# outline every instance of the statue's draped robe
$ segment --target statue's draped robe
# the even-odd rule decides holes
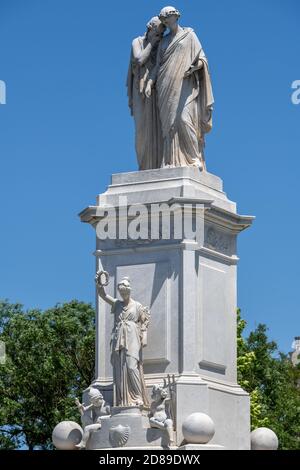
[[[152,70],[150,76],[156,83],[156,92],[163,137],[163,157],[161,166],[191,166],[204,167],[204,134],[210,131],[212,124],[212,113],[213,97],[207,61],[200,43],[197,37],[191,28],[181,28],[171,41],[169,35],[165,36],[161,42],[158,50],[156,66]],[[185,79],[184,74],[192,66],[197,66],[202,61],[203,67],[193,73]]]
[[[149,73],[155,65],[156,59],[157,48],[153,48],[149,58],[145,64],[139,65],[134,56],[132,47],[127,80],[127,90],[129,102],[129,106],[135,122],[135,146],[140,171],[142,170],[157,168],[161,167],[162,145],[161,127],[160,124],[155,91],[150,99],[146,99],[144,93]],[[139,37],[134,40],[139,47],[141,53],[146,46],[146,41],[145,37]]]
[[[141,329],[144,323],[148,321],[141,304],[131,299],[127,307],[120,299],[115,301],[112,307],[112,312],[115,317],[115,325],[112,333],[111,346],[111,360],[113,368],[115,392],[115,401],[117,406],[129,406],[138,404],[143,404],[148,407],[143,371],[142,359],[143,337]]]

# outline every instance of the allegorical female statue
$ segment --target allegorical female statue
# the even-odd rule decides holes
[[[147,30],[144,35],[133,39],[127,81],[127,86],[129,102],[129,106],[135,122],[135,144],[139,168],[141,170],[161,167],[161,157],[162,139],[157,106],[156,94],[154,89],[152,96],[146,99],[145,94],[145,89],[149,75],[156,62],[157,49],[165,28],[158,17],[154,17],[147,23]]]
[[[160,42],[158,47],[156,65],[151,69],[145,91],[146,96],[150,99],[155,91],[163,139],[162,158],[161,166],[194,166],[205,170],[204,151],[204,135],[212,129],[212,112],[213,98],[207,60],[198,38],[192,29],[179,26],[178,21],[180,14],[175,7],[165,7],[160,12],[159,19],[169,31]]]
[[[118,283],[118,290],[122,300],[119,300],[108,295],[105,291],[104,287],[108,282],[108,273],[101,271],[96,274],[96,283],[98,292],[101,298],[107,302],[112,307],[111,311],[114,315],[114,326],[111,339],[111,359],[113,370],[114,391],[115,395],[114,401],[116,406],[134,406],[141,405],[148,407],[143,371],[142,352],[143,347],[147,345],[147,330],[150,318],[150,313],[147,307],[143,307],[140,303],[131,298],[131,286],[128,278],[125,278]],[[107,276],[107,281],[103,282],[103,276]]]

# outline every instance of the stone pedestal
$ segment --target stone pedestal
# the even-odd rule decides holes
[[[185,450],[196,452],[194,451],[213,450],[226,450],[225,446],[206,444],[186,444],[184,445],[179,447],[178,449],[187,451]]]
[[[111,415],[101,418],[101,429],[93,432],[87,446],[87,450],[130,448],[153,448],[158,449],[167,448],[167,437],[165,433],[158,429],[150,428],[148,416],[140,410],[139,407],[113,407]]]
[[[188,167],[180,167],[119,174],[113,175],[111,184],[105,193],[98,196],[96,205],[86,208],[80,215],[82,221],[91,224],[95,229],[100,220],[123,222],[118,239],[96,240],[96,268],[108,271],[111,279],[107,290],[110,295],[117,297],[117,282],[124,276],[129,276],[133,288],[132,297],[151,308],[151,321],[148,333],[148,345],[144,350],[144,368],[146,381],[149,392],[154,383],[161,383],[168,374],[174,375],[176,380],[176,420],[177,446],[183,445],[182,423],[188,415],[197,411],[207,413],[215,422],[216,432],[210,444],[223,446],[229,449],[250,449],[249,396],[237,385],[236,370],[236,291],[237,264],[236,243],[238,233],[251,225],[253,217],[237,215],[235,203],[229,200],[223,191],[222,180],[214,175]],[[97,297],[97,331],[96,384],[100,387],[108,401],[112,402],[112,371],[110,360],[109,340],[113,325],[109,307]],[[150,236],[135,240],[126,238],[124,231],[134,218],[139,204],[145,204],[149,214],[143,211],[140,221],[150,215],[152,205],[164,203],[161,217],[157,217],[160,239],[154,241]],[[202,236],[196,240],[184,232],[181,238],[174,238],[176,215],[181,214],[183,206],[187,209],[194,228],[196,219],[200,221]],[[160,219],[166,215],[170,207],[174,209],[170,221],[171,239],[163,239],[164,229]],[[126,210],[130,205],[129,216]]]

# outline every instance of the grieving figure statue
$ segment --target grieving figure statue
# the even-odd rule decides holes
[[[127,80],[127,90],[129,101],[129,106],[135,122],[135,144],[138,162],[140,170],[143,170],[160,167],[162,142],[161,131],[159,120],[155,90],[148,100],[145,96],[145,89],[149,74],[156,62],[157,49],[165,28],[157,16],[148,21],[146,33],[142,36],[133,39]]]
[[[147,330],[150,318],[150,313],[148,307],[144,307],[138,302],[131,297],[131,288],[129,279],[125,276],[118,284],[118,290],[122,300],[112,297],[105,292],[104,285],[108,285],[108,274],[104,271],[99,271],[96,276],[96,283],[99,296],[111,306],[111,312],[114,316],[114,326],[111,339],[111,361],[113,369],[114,393],[114,402],[116,406],[148,406],[143,370],[142,353],[143,348],[147,343]],[[107,280],[103,282],[103,275],[105,275]]]
[[[155,91],[159,113],[163,139],[162,160],[161,167],[194,166],[201,170],[205,169],[204,148],[204,135],[212,129],[212,115],[213,97],[207,60],[201,45],[193,29],[179,26],[178,21],[180,14],[175,7],[164,7],[158,17],[168,30],[168,34],[163,37],[158,46],[156,65],[151,69],[145,91],[146,96],[150,99]]]
[[[104,400],[103,396],[100,391],[96,388],[91,387],[88,394],[90,403],[91,404],[87,405],[81,404],[77,398],[75,401],[81,415],[81,418],[83,429],[84,430],[82,439],[80,443],[75,446],[81,448],[85,448],[88,440],[92,431],[97,430],[101,428],[101,417],[110,414],[110,408]]]
[[[159,385],[154,385],[152,391],[151,399],[152,397],[153,401],[151,404],[149,419],[151,427],[161,429],[166,431],[168,435],[169,445],[170,446],[174,445],[174,426],[170,411],[170,404],[171,398],[166,388]]]

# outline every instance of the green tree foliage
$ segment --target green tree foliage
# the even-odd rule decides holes
[[[91,305],[74,300],[68,303],[60,304],[44,312],[37,310],[24,311],[21,305],[0,301],[0,340],[4,341],[6,346],[6,362],[0,365],[0,448],[16,448],[26,445],[29,449],[38,448],[51,448],[51,436],[54,426],[61,421],[67,419],[78,421],[78,414],[74,402],[74,398],[81,395],[82,391],[90,384],[94,377],[95,312]]]
[[[270,427],[278,436],[281,449],[300,449],[300,390],[298,386],[300,378],[300,365],[294,367],[287,356],[279,352],[276,342],[268,340],[266,325],[260,324],[246,339],[242,336],[247,323],[242,318],[238,310],[237,340],[238,352],[238,380],[241,386],[250,393],[251,405],[251,425],[252,429],[262,426]]]
[[[78,421],[80,417],[74,404],[74,398],[81,395],[82,391],[89,386],[94,377],[95,312],[91,305],[75,300],[44,311],[34,310],[24,311],[21,305],[0,301],[0,340],[5,341],[7,357],[4,363],[0,362],[0,448],[10,449],[19,448],[25,445],[30,449],[37,448],[51,448],[51,436],[53,428],[58,422],[68,419]],[[266,325],[259,325],[247,338],[243,336],[246,323],[238,312],[237,336],[238,354],[238,380],[242,387],[249,392],[251,399],[251,413],[252,429],[262,426],[268,426],[277,433],[281,449],[300,449],[300,389],[296,387],[300,382],[300,366],[294,367],[287,356],[280,353],[275,342],[268,340]]]

